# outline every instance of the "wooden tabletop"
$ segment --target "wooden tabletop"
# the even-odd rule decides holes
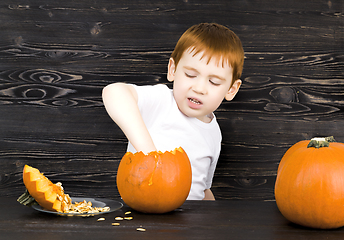
[[[336,240],[344,238],[344,228],[333,230],[316,230],[301,227],[290,223],[280,214],[274,201],[243,201],[233,200],[201,201],[186,201],[183,206],[170,213],[158,215],[145,214],[133,211],[126,204],[120,210],[99,216],[89,217],[63,217],[40,212],[30,207],[26,207],[19,204],[14,197],[0,197],[0,239],[21,239],[30,240],[45,239],[49,240],[62,239],[81,239],[85,240],[92,239],[162,239],[166,240],[193,239],[209,239],[254,240],[258,239],[267,240],[273,239],[284,240],[298,239],[309,240]],[[131,216],[133,220],[114,220],[118,217]],[[101,217],[105,217],[104,221],[96,221]],[[147,231],[138,231],[137,228],[142,228]],[[112,226],[116,222],[121,224],[118,226]],[[129,210],[130,214],[124,215]]]

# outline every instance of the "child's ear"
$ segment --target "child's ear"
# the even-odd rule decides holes
[[[167,77],[168,81],[172,82],[174,81],[175,71],[175,62],[173,58],[170,58],[169,61],[168,66],[168,70]]]
[[[237,79],[233,84],[232,86],[227,93],[225,97],[225,98],[227,101],[231,101],[235,96],[239,90],[240,87],[242,82],[240,79]]]

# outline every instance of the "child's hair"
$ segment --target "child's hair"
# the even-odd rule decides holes
[[[208,64],[213,56],[215,57],[218,65],[222,60],[222,65],[227,64],[233,68],[233,82],[241,77],[242,69],[243,71],[244,55],[244,51],[240,40],[236,34],[225,26],[214,23],[200,23],[202,24],[195,25],[189,28],[180,38],[171,56],[174,60],[176,67],[186,49],[195,54],[203,52],[203,56],[208,57]]]

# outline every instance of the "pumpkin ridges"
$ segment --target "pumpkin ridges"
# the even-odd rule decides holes
[[[280,211],[286,218],[295,223],[294,216],[299,216],[299,209],[293,206],[299,206],[297,202],[299,198],[294,196],[299,193],[288,191],[292,187],[288,187],[293,184],[293,179],[297,178],[297,171],[290,172],[288,167],[285,165],[289,162],[289,158],[293,158],[293,155],[298,155],[297,151],[300,150],[293,145],[292,147],[287,150],[282,159],[279,166],[276,180],[275,189],[275,194],[276,202]],[[279,179],[283,176],[290,176],[288,178]],[[303,145],[305,144],[300,142],[296,145]],[[299,162],[295,164],[295,169],[297,164],[302,164]],[[288,198],[285,197],[288,196]]]
[[[35,192],[34,190],[31,194],[41,206],[47,209],[59,211],[59,208],[53,208],[54,202],[58,201],[57,198],[57,194],[54,190],[52,186],[47,186],[49,187],[43,188]]]
[[[298,157],[298,161],[294,163],[293,168],[287,168],[288,171],[283,173],[286,176],[293,181],[289,181],[290,186],[282,187],[286,190],[292,189],[294,190],[287,193],[290,199],[288,205],[294,206],[285,213],[282,207],[279,202],[279,207],[281,208],[281,212],[284,212],[285,217],[294,222],[300,224],[308,225],[308,218],[304,215],[317,215],[315,211],[318,209],[316,205],[320,203],[314,199],[313,199],[309,190],[319,184],[319,182],[312,181],[312,179],[308,179],[315,173],[313,173],[315,161],[307,161],[308,158],[313,158],[309,155],[313,155],[315,149],[309,151],[304,149],[298,149],[287,157],[292,158]],[[312,211],[306,213],[303,207],[305,205],[311,206]],[[309,185],[309,188],[300,188],[296,185],[301,182],[305,185]],[[304,204],[300,204],[300,200],[301,198]],[[285,161],[290,161],[286,157]],[[279,194],[276,190],[277,196]],[[319,185],[317,188],[319,189]],[[315,204],[315,208],[313,205]]]
[[[301,141],[295,144],[288,149],[283,156],[282,159],[279,164],[277,172],[278,174],[280,170],[283,166],[286,161],[286,159],[288,159],[292,153],[293,155],[295,151],[295,149],[303,148],[303,147],[308,145],[309,141],[305,140],[303,141]]]
[[[48,190],[48,189],[52,191],[52,186],[49,182],[44,179],[45,180],[40,179],[36,179],[36,180],[31,181],[31,185],[33,186],[29,187],[33,189],[37,192],[44,192]]]
[[[30,167],[31,166],[25,165],[23,172],[23,181],[26,187],[30,189],[35,187],[35,184],[32,182],[34,181],[38,179],[39,179],[36,174],[35,176],[32,171],[35,171]]]

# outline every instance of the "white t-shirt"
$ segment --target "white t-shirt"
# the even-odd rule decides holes
[[[179,109],[174,99],[172,90],[162,84],[152,86],[138,86],[134,85],[138,95],[138,104],[141,114],[156,147],[160,151],[170,151],[180,146],[185,150],[190,160],[192,168],[192,186],[187,200],[202,200],[204,197],[204,190],[211,187],[214,173],[220,152],[222,136],[215,115],[210,123],[205,123],[195,118],[191,118],[184,115]],[[137,152],[129,142],[127,151]]]

